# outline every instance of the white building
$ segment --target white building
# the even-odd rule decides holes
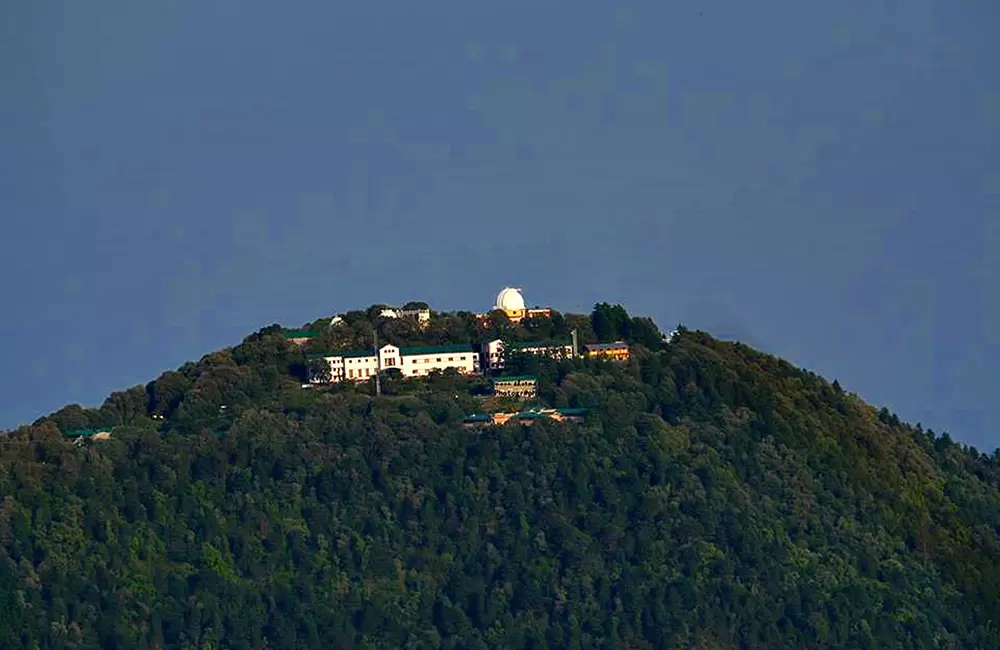
[[[402,348],[387,344],[375,351],[347,351],[320,353],[310,357],[314,359],[323,358],[330,366],[332,383],[343,380],[366,381],[382,370],[397,368],[406,377],[424,376],[435,370],[443,370],[453,368],[462,374],[477,374],[481,372],[480,354],[470,345],[437,346]],[[323,383],[318,379],[310,378],[310,383]]]
[[[572,343],[513,342],[506,344],[498,338],[483,345],[483,357],[487,362],[489,368],[503,368],[503,357],[505,350],[509,350],[529,354],[537,354],[557,358],[571,358],[575,352]]]
[[[503,311],[511,322],[518,322],[525,318],[550,318],[552,313],[551,308],[543,307],[527,308],[521,289],[513,287],[504,287],[498,294],[494,303],[493,310]],[[489,314],[478,314],[479,318],[483,319],[487,318]]]
[[[379,315],[386,318],[412,318],[422,327],[426,326],[431,317],[430,309],[425,308],[415,309],[406,309],[386,308],[381,311]]]

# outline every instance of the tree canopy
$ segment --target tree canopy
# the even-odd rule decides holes
[[[517,363],[538,377],[538,400],[553,407],[589,409],[584,423],[547,421],[468,429],[464,417],[483,408],[485,378],[436,373],[421,379],[389,378],[381,398],[362,383],[302,389],[307,351],[326,345],[361,346],[378,326],[391,343],[481,342],[492,336],[469,315],[436,314],[424,332],[392,329],[403,322],[352,312],[308,347],[293,346],[272,326],[142,386],[114,393],[96,410],[71,405],[0,438],[0,648],[706,648],[1000,648],[1000,452],[988,456],[865,403],[836,384],[769,355],[684,328],[667,344],[651,320],[631,317],[619,306],[598,305],[590,316],[568,314],[546,324],[501,324],[510,340],[560,339],[575,327],[583,341],[627,339],[633,351],[630,361],[518,358]],[[111,439],[71,444],[68,429],[114,426]]]

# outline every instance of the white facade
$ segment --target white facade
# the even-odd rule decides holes
[[[412,310],[398,310],[398,316],[415,318],[419,324],[423,325],[429,322],[431,316],[430,309],[414,309]]]
[[[343,380],[362,381],[368,380],[381,370],[396,368],[406,377],[424,376],[435,370],[455,369],[462,374],[477,374],[481,372],[480,355],[469,346],[442,346],[438,347],[400,348],[387,344],[378,349],[378,353],[348,352],[341,356],[334,354],[324,354],[320,356],[331,365],[331,382],[338,382]],[[310,378],[310,383],[322,383],[317,380]]]
[[[573,354],[573,344],[514,343],[510,348],[519,352],[529,354],[537,354],[557,358],[571,358]],[[502,340],[496,339],[483,345],[483,356],[487,360],[489,368],[503,368],[503,353],[506,346]]]
[[[381,311],[379,315],[386,318],[414,318],[421,327],[425,326],[431,319],[430,309],[412,309],[408,310],[402,309],[386,308]]]
[[[402,349],[400,356],[400,369],[404,376],[410,377],[427,375],[434,370],[444,370],[452,367],[462,374],[476,374],[481,373],[480,354],[472,350],[471,346],[444,346],[440,348],[420,348]]]

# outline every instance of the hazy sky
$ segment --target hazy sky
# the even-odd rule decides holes
[[[438,309],[487,309],[503,284],[523,286],[529,303],[587,312],[595,301],[619,302],[669,328],[678,322],[755,345],[840,382],[876,405],[990,451],[1000,444],[1000,268],[1000,5],[994,0],[837,0],[568,2],[207,0],[64,2],[0,2],[0,337],[0,428],[28,421],[72,401],[97,406],[110,391],[142,383],[275,321],[290,325],[373,303],[425,299]]]

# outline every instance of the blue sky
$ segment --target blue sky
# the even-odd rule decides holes
[[[1000,136],[1000,6],[989,0],[692,1],[578,2],[293,2],[190,0],[89,3],[36,1],[0,3],[0,206],[4,227],[0,242],[0,426],[13,427],[73,401],[96,406],[112,390],[134,386],[275,321],[290,325],[367,304],[422,299],[441,309],[485,309],[503,284],[523,286],[529,302],[582,312],[604,299],[652,316],[665,328],[680,323],[753,344],[829,377],[872,402],[988,451],[1000,445],[1000,347]]]

